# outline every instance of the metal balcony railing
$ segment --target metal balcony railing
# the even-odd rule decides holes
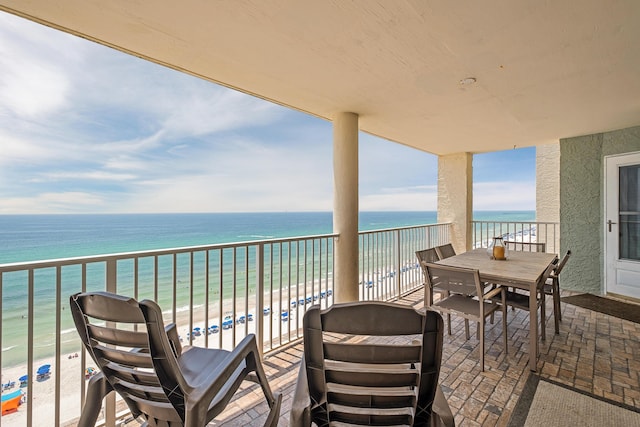
[[[157,301],[164,311],[166,322],[176,323],[181,339],[187,344],[206,347],[231,349],[249,333],[254,333],[264,352],[272,351],[301,338],[302,317],[307,307],[315,303],[327,308],[333,301],[334,244],[337,234],[298,237],[146,251],[0,265],[0,363],[3,384],[12,389],[11,381],[17,382],[17,376],[28,377],[23,386],[26,404],[16,413],[0,418],[0,425],[66,425],[79,417],[85,393],[87,368],[91,367],[91,360],[83,350],[68,309],[69,296],[80,291],[106,291]],[[392,300],[422,285],[422,275],[415,259],[415,251],[449,242],[449,224],[435,224],[364,232],[360,233],[360,295],[362,300]],[[113,425],[117,406],[112,398],[105,407],[103,415],[108,425]],[[37,376],[38,365],[51,364],[51,376],[44,378]]]
[[[546,251],[550,253],[559,253],[560,249],[559,239],[560,239],[559,223],[555,222],[535,222],[531,221],[515,222],[479,221],[472,221],[472,240],[473,248],[487,247],[494,237],[502,237],[506,240],[512,241],[532,243],[546,243]]]

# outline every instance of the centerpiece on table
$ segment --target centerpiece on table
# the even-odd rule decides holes
[[[502,237],[495,237],[492,243],[488,249],[488,254],[491,259],[496,260],[506,260],[508,256],[508,250],[506,246]]]

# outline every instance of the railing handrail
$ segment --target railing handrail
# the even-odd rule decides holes
[[[292,242],[304,240],[308,240],[330,238],[338,237],[340,235],[335,233],[326,234],[255,240],[179,247],[125,252],[55,259],[17,262],[13,263],[0,264],[0,272],[8,272],[12,271],[23,270],[26,265],[32,268],[45,268],[84,263],[88,264],[96,262],[115,261],[122,259],[141,258],[155,256],[171,255],[175,254],[225,249]]]
[[[516,224],[532,224],[553,225],[559,225],[560,223],[556,221],[537,221],[533,220],[515,221],[493,220],[472,220],[471,223],[488,223],[495,224],[493,223]]]
[[[418,225],[408,226],[394,227],[381,229],[369,230],[359,231],[358,235],[371,234],[394,231],[399,230],[413,230],[426,227],[430,227],[450,225],[453,224],[450,222],[438,222],[440,223],[435,223]]]
[[[0,272],[7,272],[23,270],[26,265],[32,268],[46,268],[76,264],[111,261],[123,259],[138,258],[204,251],[209,250],[229,249],[235,247],[256,246],[261,244],[265,245],[315,239],[332,238],[339,237],[339,233],[328,233],[314,235],[294,236],[279,238],[265,239],[187,246],[124,252],[63,258],[32,261],[23,261],[10,263],[0,264]],[[420,228],[427,227],[451,225],[451,222],[438,223],[386,228],[371,230],[359,231],[359,235],[373,234],[398,230],[415,230]]]

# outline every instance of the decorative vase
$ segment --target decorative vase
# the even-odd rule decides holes
[[[498,260],[506,260],[508,256],[508,250],[506,246],[502,237],[494,237],[494,240],[488,251],[491,259]]]

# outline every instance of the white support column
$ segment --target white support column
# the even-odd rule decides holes
[[[471,223],[473,216],[473,179],[472,166],[473,154],[464,152],[438,157],[438,222],[451,222],[451,241],[457,254],[471,249]]]
[[[339,303],[359,300],[358,273],[358,256],[359,252],[358,229],[358,114],[345,112],[337,115],[334,121],[333,133],[334,165],[334,200],[333,223],[334,233],[339,234],[335,247],[334,296],[334,301]]]

